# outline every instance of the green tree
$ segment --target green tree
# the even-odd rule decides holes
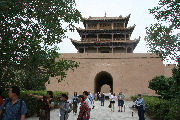
[[[148,46],[149,46],[149,51],[157,54],[165,60],[165,58],[169,57],[173,60],[177,60],[180,56],[178,53],[178,47],[180,47],[180,43],[179,38],[180,34],[174,34],[174,31],[180,29],[180,24],[179,20],[180,16],[180,12],[179,11],[180,5],[178,0],[160,0],[157,6],[152,9],[149,9],[150,13],[154,15],[154,17],[158,22],[154,24],[151,24],[151,26],[146,28],[147,35],[145,38],[146,41]]]
[[[175,92],[174,93],[176,98],[177,98],[180,104],[180,63],[178,66],[172,69],[172,73],[173,73],[172,77],[174,80],[174,84],[173,87],[174,85],[174,90]],[[180,62],[180,58],[178,62],[179,63]]]
[[[150,81],[149,84],[149,88],[156,91],[156,94],[160,95],[162,98],[166,99],[170,99],[175,97],[175,91],[174,86],[175,82],[173,78],[172,77],[168,78],[164,77],[166,76],[160,75],[162,76],[157,76]]]
[[[173,99],[171,98],[175,99],[174,98],[178,100],[179,102],[180,98],[180,66],[178,63],[178,66],[174,67],[172,70],[172,77],[168,78],[167,78],[164,76],[163,75],[154,77],[149,83],[149,88],[156,91],[156,94],[160,95],[162,98],[167,99]]]
[[[75,7],[75,2],[71,0],[1,0],[0,3],[0,86],[4,89],[10,85],[16,84],[21,86],[22,88],[30,90],[37,89],[45,89],[45,84],[49,79],[49,77],[56,76],[62,76],[58,81],[59,83],[66,75],[66,71],[78,67],[78,63],[74,61],[68,60],[64,60],[59,57],[57,44],[61,42],[63,38],[66,38],[65,33],[69,30],[73,31],[75,28],[74,24],[79,22],[82,18],[80,13]],[[64,26],[64,22],[66,26]]]
[[[164,106],[164,109],[160,108],[161,111],[161,109],[167,111],[167,113],[168,114],[164,115],[164,119],[170,120],[169,119],[175,120],[179,118],[180,109],[180,53],[178,53],[178,51],[180,52],[180,38],[179,40],[180,32],[179,34],[180,24],[179,20],[180,16],[180,11],[179,13],[180,4],[178,0],[160,0],[157,6],[152,9],[149,9],[151,15],[152,13],[158,22],[154,24],[151,24],[151,26],[146,28],[147,35],[145,38],[146,41],[150,52],[158,54],[163,60],[167,60],[169,59],[165,59],[169,57],[177,62],[178,62],[178,66],[172,69],[172,73],[173,73],[172,77],[168,78],[166,78],[163,76],[158,76],[153,79],[149,82],[149,88],[155,90],[157,94],[158,94],[164,99],[168,99],[168,104]],[[160,104],[163,105],[163,103]]]

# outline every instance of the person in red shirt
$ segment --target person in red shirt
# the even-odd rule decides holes
[[[2,92],[1,88],[0,91],[0,107],[3,103],[3,100],[1,96]]]
[[[90,118],[90,113],[89,108],[86,102],[85,101],[84,96],[83,95],[79,95],[78,97],[78,101],[82,103],[81,104],[79,114],[77,120],[89,120]]]

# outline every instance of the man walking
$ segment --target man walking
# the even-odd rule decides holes
[[[101,106],[105,106],[104,105],[105,96],[104,93],[105,92],[101,93],[101,97],[100,98],[101,102]]]
[[[17,86],[12,86],[9,90],[8,96],[9,94],[9,99],[8,99],[4,102],[3,103],[0,107],[0,116],[1,114],[3,115],[2,120],[25,120],[25,115],[27,112],[26,106],[25,102],[20,99],[19,98],[20,92],[20,88]]]

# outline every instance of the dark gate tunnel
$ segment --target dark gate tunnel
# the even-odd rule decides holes
[[[110,86],[112,93],[113,91],[113,79],[111,75],[112,74],[107,73],[109,72],[103,71],[99,73],[98,73],[95,78],[95,88],[94,92],[97,93],[97,92],[101,92],[101,87],[106,84]]]

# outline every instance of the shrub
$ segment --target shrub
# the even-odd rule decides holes
[[[165,120],[179,120],[180,116],[180,99],[171,99],[173,100],[169,101],[171,103],[169,107],[169,111],[167,117],[166,115]]]

